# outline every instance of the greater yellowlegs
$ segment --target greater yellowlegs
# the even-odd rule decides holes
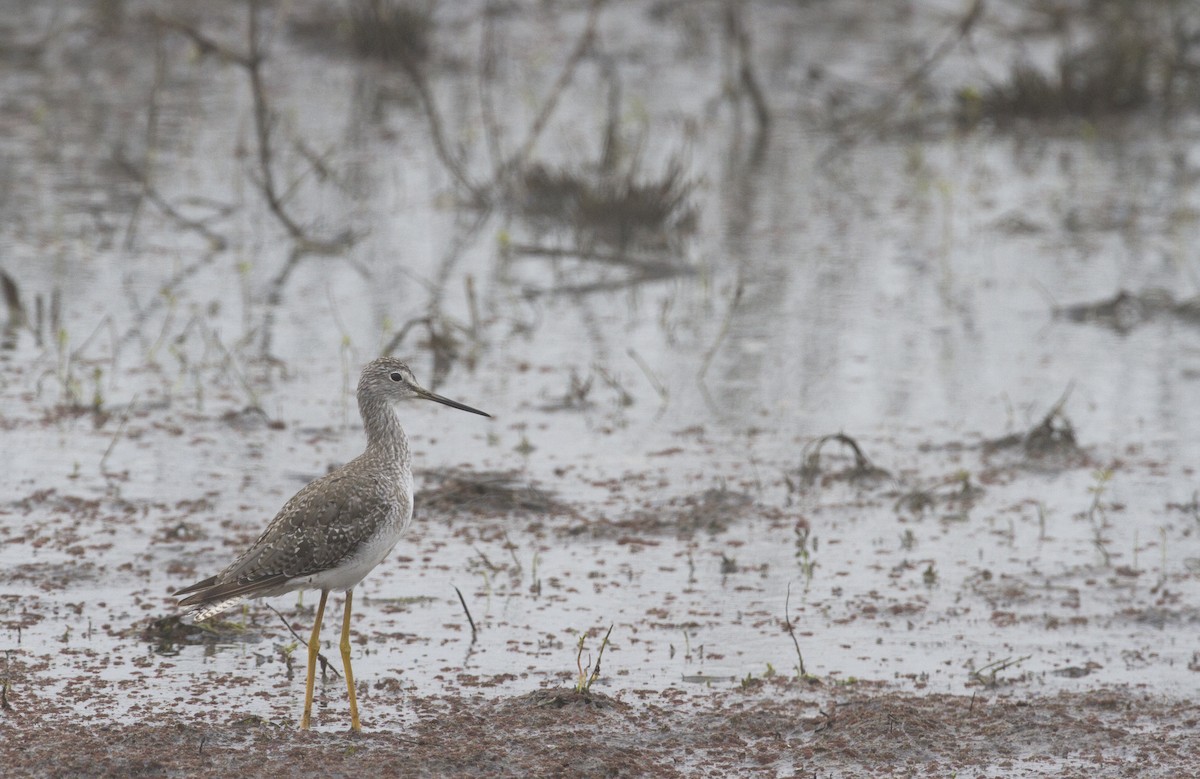
[[[305,700],[300,728],[309,728],[320,630],[329,591],[346,591],[340,648],[348,688],[352,729],[360,731],[350,654],[349,632],[353,589],[391,550],[412,520],[413,483],[408,439],[390,405],[405,399],[425,399],[484,416],[491,415],[423,389],[403,362],[385,356],[364,366],[357,386],[357,400],[368,438],[365,453],[305,487],[288,501],[255,543],[220,573],[178,591],[175,596],[186,596],[179,605],[192,607],[190,614],[197,623],[231,608],[247,598],[268,597],[303,589],[316,589],[321,593],[309,644]]]

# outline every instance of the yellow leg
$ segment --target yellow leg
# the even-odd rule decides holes
[[[323,589],[320,599],[308,647],[308,658],[305,701],[301,725],[301,729],[309,729],[310,722],[314,687],[315,670],[319,646],[319,638],[328,591]]]
[[[356,702],[356,693],[350,658],[351,648],[349,634],[352,603],[352,589],[346,591],[343,624],[340,648],[348,688],[352,730],[358,733],[361,729]]]

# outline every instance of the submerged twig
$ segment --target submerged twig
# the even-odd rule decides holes
[[[159,23],[188,37],[199,48],[202,55],[213,55],[244,70],[248,79],[252,98],[257,165],[258,169],[253,179],[272,214],[305,254],[337,254],[352,246],[360,237],[348,230],[330,238],[320,238],[310,235],[287,210],[286,201],[292,187],[280,188],[275,175],[274,125],[275,117],[268,104],[262,71],[267,58],[260,41],[258,17],[260,3],[256,0],[248,2],[247,53],[242,54],[210,38],[191,25],[162,17],[158,18]],[[176,215],[177,219],[192,229],[198,229],[198,225],[191,224]]]

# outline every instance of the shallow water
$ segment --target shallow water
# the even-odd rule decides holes
[[[31,319],[40,296],[43,325],[17,328],[0,356],[5,504],[0,509],[0,648],[22,673],[13,695],[104,717],[225,718],[229,709],[285,721],[298,713],[304,658],[275,615],[257,605],[233,617],[247,632],[162,652],[141,631],[175,610],[169,593],[224,566],[303,483],[355,455],[363,445],[350,392],[359,366],[422,316],[456,344],[438,391],[494,414],[491,422],[440,408],[401,407],[421,470],[506,471],[551,493],[571,510],[427,514],[357,593],[355,668],[368,725],[404,720],[402,693],[513,693],[575,681],[578,635],[587,661],[613,624],[597,687],[612,694],[736,685],[748,677],[797,673],[797,651],[784,626],[786,601],[807,673],[832,681],[870,680],[943,693],[978,687],[1016,695],[1124,684],[1172,696],[1195,675],[1200,513],[1195,507],[1198,413],[1188,391],[1200,374],[1195,324],[1162,316],[1125,331],[1054,316],[1054,308],[1159,287],[1190,297],[1198,227],[1193,120],[1052,131],[865,133],[827,164],[818,163],[840,139],[828,126],[826,105],[887,91],[910,48],[953,25],[952,10],[917,3],[902,27],[869,5],[755,6],[748,18],[774,121],[757,159],[750,107],[722,97],[722,35],[716,8],[615,5],[598,14],[599,57],[584,57],[534,155],[552,166],[600,158],[610,60],[621,76],[620,136],[650,180],[681,159],[695,226],[669,229],[667,249],[629,251],[685,270],[663,279],[632,283],[630,266],[521,251],[574,246],[577,230],[525,218],[503,197],[485,212],[462,205],[463,191],[433,153],[419,99],[397,66],[317,51],[288,25],[318,11],[299,3],[288,18],[264,13],[267,94],[276,117],[277,175],[293,187],[286,207],[314,237],[361,236],[341,254],[303,257],[279,283],[293,245],[258,190],[252,103],[243,69],[197,53],[180,33],[152,25],[143,6],[126,3],[112,23],[86,10],[28,4],[4,32],[7,50],[53,32],[0,82],[6,104],[3,258]],[[516,148],[586,23],[584,9],[515,9],[494,20],[499,67],[490,84],[502,149]],[[470,176],[483,182],[491,171],[478,94],[482,9],[440,9],[430,85]],[[1064,407],[1084,454],[1065,468],[981,449],[983,441],[1032,428],[1069,389]],[[802,488],[799,472],[812,439],[844,430],[893,478],[859,486],[836,480]],[[930,83],[952,90],[954,66],[1000,69],[1011,54],[997,28],[983,26],[973,55],[955,54]],[[111,161],[122,154],[146,171],[162,199],[227,242],[223,250],[169,216]],[[436,367],[427,327],[415,324],[395,349],[426,380]],[[950,495],[964,472],[983,494],[910,512],[900,499],[917,488]],[[198,27],[233,50],[245,49],[246,16],[230,9]],[[316,595],[272,601],[305,636]],[[345,691],[331,679],[318,708],[336,724]],[[846,452],[827,446],[825,474],[847,467]],[[479,629],[475,642],[453,588],[460,587]]]

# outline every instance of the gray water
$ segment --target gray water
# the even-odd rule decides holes
[[[808,673],[832,682],[881,681],[906,689],[1024,695],[1118,684],[1182,696],[1197,667],[1197,406],[1189,400],[1200,372],[1197,324],[1181,314],[1075,321],[1054,311],[1162,288],[1179,302],[1195,294],[1197,123],[1193,116],[958,131],[944,117],[953,89],[1002,75],[1020,51],[1042,59],[1057,41],[1013,36],[1004,8],[985,18],[914,93],[888,97],[966,12],[952,3],[753,4],[742,11],[772,121],[759,128],[717,5],[620,3],[599,10],[592,52],[580,58],[526,161],[584,175],[601,161],[613,93],[615,169],[654,183],[679,166],[681,203],[658,230],[618,243],[595,226],[527,215],[521,193],[494,189],[497,161],[518,153],[587,23],[587,5],[438,6],[426,77],[450,153],[489,202],[483,209],[435,151],[423,100],[398,63],[356,56],[320,21],[321,4],[295,3],[259,13],[275,181],[288,215],[311,242],[338,246],[297,257],[298,241],[267,204],[248,68],[200,51],[184,27],[236,53],[248,51],[246,9],[134,4],[14,4],[3,27],[0,266],[16,284],[28,323],[9,328],[0,357],[3,504],[0,508],[0,642],[25,703],[108,717],[226,718],[230,710],[290,721],[300,709],[303,650],[263,606],[231,615],[247,628],[195,644],[161,646],[142,631],[176,611],[170,592],[222,568],[305,482],[358,454],[363,443],[352,394],[359,366],[389,346],[440,392],[492,413],[493,422],[422,405],[400,407],[428,493],[446,469],[503,473],[560,501],[559,511],[429,511],[356,593],[355,667],[369,721],[404,721],[403,694],[508,694],[575,681],[578,636],[588,660],[613,625],[597,689],[629,699],[681,687],[691,694],[799,669],[784,602]],[[984,451],[982,442],[1031,429],[1062,397],[1081,452],[1066,464]],[[799,470],[816,437],[851,434],[889,479],[804,483]],[[305,633],[317,596],[271,601]],[[847,451],[825,445],[825,476],[849,466]],[[917,511],[903,497],[930,488],[944,499]],[[461,589],[479,629],[475,642],[453,587]],[[335,656],[335,621],[326,624],[325,653]],[[983,492],[955,501],[963,478]],[[862,119],[884,104],[888,121]]]

